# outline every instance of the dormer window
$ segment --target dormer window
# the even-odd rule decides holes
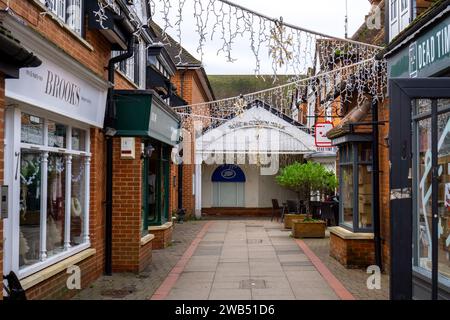
[[[82,11],[83,9],[82,4],[83,0],[40,0],[48,9],[51,12],[55,15],[66,24],[68,28],[80,35],[82,34]]]
[[[146,1],[140,0],[132,0],[134,1],[129,1],[130,5],[131,3],[130,7],[135,15],[140,20],[141,24],[147,24],[148,17]]]
[[[402,31],[408,26],[411,21],[411,16],[412,12],[411,7],[410,0],[390,0],[389,5],[389,39],[390,41],[398,35]]]
[[[145,88],[146,66],[146,45],[141,39],[138,44],[135,45],[134,53],[132,57],[126,60],[119,63],[116,68],[124,76],[130,81],[137,85],[141,89]],[[123,51],[112,51],[112,57],[117,56],[123,53]]]

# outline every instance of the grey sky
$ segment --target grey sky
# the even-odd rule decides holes
[[[235,0],[234,2],[251,9],[272,17],[278,17],[282,16],[284,21],[312,30],[338,37],[344,37],[345,0]],[[222,46],[218,37],[212,41],[208,40],[204,48],[204,55],[203,62],[208,74],[253,74],[254,70],[255,60],[249,48],[249,39],[236,39],[233,49],[232,54],[237,61],[230,63],[223,54],[217,55],[217,50]],[[191,1],[187,0],[184,10],[182,29],[182,45],[195,56],[199,58],[197,51],[199,37],[195,31],[195,25],[193,17],[193,5]],[[349,35],[353,34],[363,22],[370,9],[370,4],[368,0],[348,0],[349,26]],[[272,70],[269,60],[265,58],[268,54],[267,49],[263,48],[261,52],[262,62],[262,73],[270,74]],[[170,29],[166,31],[177,40],[178,36],[175,29]],[[160,14],[156,14],[155,19],[163,28],[164,25]],[[178,1],[171,1],[173,6],[172,11],[176,11]],[[171,17],[171,22],[174,26],[175,17]],[[160,11],[162,5],[155,1]]]

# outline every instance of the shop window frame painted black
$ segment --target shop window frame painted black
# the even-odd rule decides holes
[[[389,80],[390,104],[390,130],[389,135],[391,168],[390,173],[390,210],[391,242],[390,246],[391,262],[390,287],[390,298],[396,300],[409,300],[413,298],[450,299],[449,289],[444,287],[438,280],[438,219],[438,193],[433,192],[431,209],[432,223],[432,265],[431,278],[426,279],[423,274],[413,271],[413,252],[415,223],[413,218],[416,193],[413,183],[414,172],[416,156],[414,154],[415,147],[413,143],[415,135],[413,128],[413,122],[430,116],[433,123],[437,123],[438,114],[446,111],[437,109],[437,99],[450,99],[450,78],[420,78],[412,79],[398,78]],[[437,167],[437,125],[431,125],[432,132],[431,136],[432,152],[432,190],[438,190],[439,178]],[[416,99],[432,99],[431,113],[423,115],[413,115],[411,111],[412,103]],[[429,297],[421,297],[413,296],[413,288],[419,288],[428,293]],[[406,251],[405,248],[412,248]]]
[[[372,166],[372,161],[371,157],[365,161],[361,161],[359,158],[359,150],[358,146],[364,144],[371,144],[371,142],[363,142],[359,141],[357,142],[349,142],[339,145],[339,184],[340,188],[339,192],[340,196],[339,209],[339,226],[351,231],[361,233],[373,233],[373,211],[374,213],[373,202],[374,196],[372,187],[371,199],[372,198],[371,204],[372,220],[371,227],[367,228],[363,228],[359,227],[359,193],[358,189],[359,183],[359,165]],[[353,217],[351,226],[344,222],[344,213],[342,191],[341,187],[343,184],[343,178],[342,169],[347,166],[351,166],[353,175]],[[350,150],[348,158],[342,162],[344,150]],[[371,175],[371,186],[373,186],[373,175]]]

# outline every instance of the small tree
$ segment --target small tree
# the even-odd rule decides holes
[[[318,163],[308,161],[307,163],[302,164],[297,162],[282,169],[280,173],[276,178],[278,184],[297,193],[299,199],[304,198],[306,207],[307,214],[310,214],[310,200],[313,192],[318,191],[322,193],[327,192],[331,192],[337,187],[337,180],[335,174],[331,171],[327,170],[324,166]]]

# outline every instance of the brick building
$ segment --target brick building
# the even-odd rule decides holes
[[[337,155],[338,159],[336,171],[339,177],[339,198],[340,202],[338,226],[330,228],[330,255],[349,268],[365,267],[375,264],[380,264],[384,269],[389,270],[389,205],[387,200],[389,181],[389,168],[386,160],[388,149],[385,143],[386,129],[385,122],[388,118],[386,100],[375,106],[369,93],[365,93],[366,101],[358,106],[356,94],[347,102],[341,102],[340,90],[329,92],[324,92],[319,95],[319,100],[324,114],[329,109],[329,121],[333,122],[334,128],[327,132],[327,136],[338,149]],[[378,28],[369,28],[367,23],[363,24],[352,37],[353,40],[380,46],[384,44],[384,28],[382,22],[384,17],[385,7],[384,1],[369,1],[372,5],[371,14],[378,13],[380,24]],[[356,60],[352,60],[354,64],[368,57],[361,56]],[[346,79],[352,77],[344,72],[342,78]],[[338,87],[342,88],[345,83],[344,79]],[[373,145],[377,145],[375,154]],[[375,168],[379,163],[379,171]],[[378,114],[374,117],[373,110]],[[324,55],[326,60],[329,53]],[[374,153],[377,158],[374,162]],[[378,180],[377,185],[373,182]],[[376,128],[374,132],[374,121]]]
[[[162,181],[166,195],[174,193],[163,170],[168,170],[171,147],[157,143],[169,135],[163,128],[152,125],[146,135],[126,136],[120,134],[124,120],[118,96],[119,91],[144,96],[147,113],[147,132],[152,118],[167,119],[163,124],[171,123],[173,128],[178,128],[179,120],[162,95],[148,88],[148,64],[147,47],[153,43],[152,35],[143,29],[136,34],[139,21],[147,21],[148,6],[139,0],[132,4],[117,0],[102,12],[95,1],[58,1],[59,5],[40,0],[6,1],[0,3],[0,57],[0,135],[5,147],[1,149],[0,171],[2,175],[3,194],[8,200],[7,210],[0,221],[0,275],[16,274],[29,299],[54,299],[67,298],[77,293],[67,286],[68,280],[75,279],[73,283],[77,288],[76,275],[80,275],[82,289],[106,271],[140,271],[151,261],[152,243],[166,245],[170,239],[167,231],[160,238],[158,229],[151,233],[143,211],[143,165],[152,152],[161,165],[156,173],[166,181]],[[157,214],[164,211],[164,220],[170,221],[169,197],[165,195]],[[160,133],[153,146],[147,142]],[[136,102],[128,108],[140,108]],[[157,226],[166,223],[159,218]],[[132,160],[126,151],[134,155]],[[130,140],[134,148],[130,151]]]
[[[157,39],[161,40],[167,37],[166,41],[170,43],[166,48],[169,54],[176,65],[176,70],[175,74],[171,80],[176,88],[177,95],[184,100],[186,104],[192,105],[215,100],[215,96],[207,75],[201,62],[192,55],[172,38],[169,35],[163,36],[161,28],[152,22],[152,29]],[[179,181],[176,196],[178,199],[177,207],[186,209],[187,215],[200,214],[201,208],[200,199],[195,196],[202,192],[197,181],[199,178],[196,174],[195,153],[194,144],[195,138],[192,123],[183,130],[183,136],[184,146],[191,146],[182,151],[183,164],[172,170],[178,173]],[[192,114],[208,116],[210,112],[201,107],[192,107]],[[197,121],[208,121],[207,119],[197,118],[191,118]]]

